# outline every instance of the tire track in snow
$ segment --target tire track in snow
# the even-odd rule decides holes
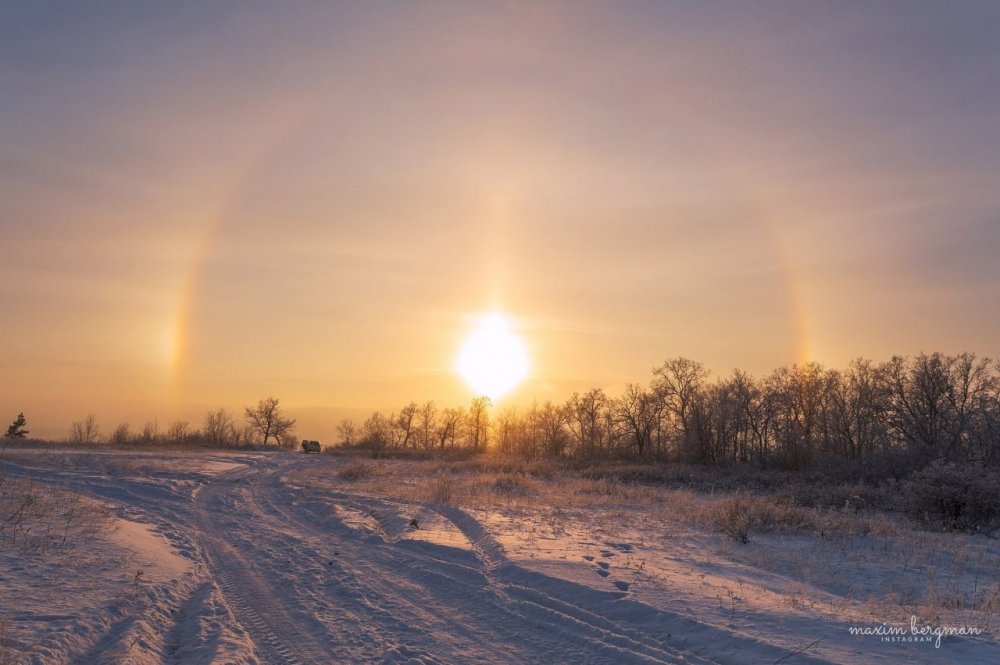
[[[509,561],[502,545],[474,518],[457,507],[433,502],[425,503],[404,500],[390,501],[368,496],[355,496],[342,492],[327,492],[332,498],[366,510],[382,524],[406,522],[397,512],[398,504],[430,508],[445,518],[464,534],[482,565],[481,570],[490,588],[518,617],[538,622],[559,633],[575,632],[575,639],[601,649],[611,649],[619,659],[627,655],[654,662],[687,663],[711,665],[714,661],[688,653],[683,653],[660,640],[643,635],[641,631],[625,627],[606,617],[517,582],[523,576],[541,577],[552,583],[565,586],[566,596],[581,590],[581,585],[525,571]],[[587,588],[587,594],[600,596],[607,602],[613,602],[625,596],[623,592],[604,592]],[[397,541],[399,536],[382,529],[383,538],[389,543]]]
[[[628,598],[625,592],[602,591],[574,582],[523,568],[507,559],[504,548],[480,522],[458,507],[432,502],[427,505],[446,518],[460,530],[472,544],[473,550],[483,562],[485,572],[506,595],[520,600],[556,617],[553,625],[579,623],[583,635],[592,632],[602,636],[604,640],[625,650],[670,662],[710,665],[718,661],[694,651],[669,644],[666,638],[660,639],[649,634],[647,627],[639,628],[626,625],[626,621],[640,621],[648,625],[657,622],[675,627],[687,625],[712,638],[707,643],[724,642],[734,646],[745,645],[749,654],[765,645],[779,658],[787,653],[785,649],[753,640],[689,617],[658,609]],[[827,664],[826,660],[800,654],[798,663]],[[619,620],[610,614],[629,615]]]
[[[344,549],[346,532],[324,532],[321,538],[307,536],[298,521],[286,516],[295,511],[276,512],[268,500],[257,502],[262,482],[274,476],[261,469],[225,478],[219,486],[231,488],[211,497],[212,488],[203,489],[201,500],[222,520],[213,526],[216,533],[228,529],[233,537],[218,544],[221,554],[211,552],[212,538],[206,533],[206,555],[225,596],[232,598],[232,609],[259,646],[259,651],[264,662],[338,663],[343,662],[407,662],[431,665],[439,661],[419,645],[427,640],[426,632],[432,615],[423,605],[406,601],[401,595],[379,593],[387,588],[379,582],[379,574],[366,569],[361,575],[342,559],[325,557],[336,548]],[[281,587],[281,605],[299,617],[291,620],[314,626],[319,645],[302,642],[301,633],[287,638],[282,632],[289,624],[272,621],[268,613],[231,581],[236,577],[216,560],[232,555],[251,568],[272,570],[270,590],[278,588],[278,577],[284,577],[288,584]],[[251,523],[253,543],[244,537]],[[440,632],[454,627],[437,625],[432,628]],[[363,548],[355,553],[362,558],[366,552]],[[253,577],[254,570],[242,574]],[[271,593],[265,587],[260,594]]]
[[[218,509],[226,504],[223,499],[240,485],[232,483],[248,476],[253,470],[239,469],[223,474],[202,488],[196,497],[197,513],[201,528],[200,540],[210,573],[217,582],[238,621],[251,636],[262,660],[269,663],[293,665],[334,662],[334,654],[329,648],[330,636],[319,637],[316,633],[324,630],[321,624],[296,617],[294,602],[254,567],[240,547],[227,542],[225,536],[230,525],[217,519],[227,511]]]
[[[666,662],[692,663],[711,665],[714,661],[689,653],[684,653],[660,640],[646,636],[640,631],[629,628],[595,611],[583,608],[573,602],[549,594],[539,589],[523,585],[524,578],[542,578],[551,586],[562,586],[569,596],[580,590],[581,585],[533,572],[525,571],[508,560],[504,548],[481,523],[463,510],[453,506],[434,502],[427,505],[452,523],[464,534],[483,563],[485,572],[507,596],[534,608],[553,625],[577,628],[583,637],[590,637],[589,633],[596,633],[605,643],[624,650]],[[604,596],[607,602],[614,602],[625,594],[588,590],[586,594]]]
[[[310,533],[315,543],[328,543],[335,537],[336,556],[330,562],[340,575],[339,585],[334,592],[338,601],[337,632],[345,630],[345,622],[360,625],[368,643],[389,645],[385,650],[365,655],[365,661],[436,663],[441,656],[445,662],[494,662],[496,652],[475,650],[499,642],[494,625],[485,634],[463,607],[452,607],[455,584],[468,584],[464,579],[473,576],[472,588],[482,588],[483,577],[467,564],[476,561],[470,556],[467,562],[448,561],[392,546],[397,540],[380,528],[378,534],[361,535],[330,511],[329,519],[316,522],[301,515],[280,476],[288,466],[268,476],[269,482],[256,483],[253,497],[262,512],[286,526],[294,524],[296,533]],[[449,657],[428,653],[428,641],[438,643],[437,651],[453,654]],[[445,603],[427,590],[446,591]],[[380,510],[383,518],[392,517],[389,510]],[[505,651],[518,651],[517,647],[508,647]],[[335,548],[327,544],[327,553]],[[325,547],[317,544],[317,552]]]
[[[719,662],[704,652],[712,653],[714,644],[744,645],[751,652],[762,648],[774,652],[776,659],[788,654],[786,650],[677,613],[655,608],[630,598],[623,590],[608,591],[523,568],[509,560],[503,547],[481,523],[462,509],[446,504],[421,502],[403,499],[388,499],[327,489],[317,493],[333,501],[366,511],[382,524],[396,524],[402,520],[400,511],[403,506],[430,508],[452,523],[466,537],[481,565],[479,569],[485,578],[485,584],[498,598],[500,607],[524,621],[542,626],[552,634],[569,635],[574,642],[591,646],[591,650],[614,655],[614,661],[685,663],[693,665],[710,665]],[[389,529],[381,528],[382,539],[390,546],[399,540]],[[822,659],[802,656],[802,662],[823,663]],[[694,644],[686,637],[689,632],[698,634]],[[294,465],[282,467],[280,473],[287,473]],[[723,662],[732,662],[730,658],[723,656]]]
[[[653,638],[643,638],[639,631],[627,629],[607,618],[515,583],[520,569],[508,561],[503,548],[481,524],[459,509],[448,506],[407,501],[390,501],[368,496],[357,496],[335,491],[324,491],[324,495],[335,501],[348,503],[355,507],[362,507],[381,522],[397,523],[402,519],[398,513],[399,506],[430,507],[454,524],[469,540],[478,559],[483,589],[488,590],[498,613],[506,614],[515,624],[528,625],[536,631],[541,627],[545,635],[584,647],[590,659],[600,653],[599,661],[657,663],[684,663],[711,665],[714,661],[688,653],[682,653]],[[597,594],[607,601],[616,601],[625,594],[595,590],[558,579],[558,583],[572,587],[569,591],[584,589],[591,595]],[[287,514],[289,520],[298,521],[305,530],[317,528],[299,515]],[[383,532],[384,545],[391,549],[398,539]],[[272,474],[272,479],[277,479],[291,468],[286,466]],[[439,565],[448,563],[432,558],[426,559]],[[525,573],[542,577],[553,582],[557,580],[535,573]],[[497,577],[494,573],[502,570],[509,574]],[[413,558],[421,558],[417,552],[407,552]],[[280,501],[273,506],[280,511]]]

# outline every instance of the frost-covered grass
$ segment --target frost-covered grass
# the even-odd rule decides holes
[[[67,552],[111,529],[113,525],[113,516],[107,506],[86,498],[76,493],[42,485],[30,478],[26,479],[0,474],[0,546],[24,556],[36,556],[49,552]]]
[[[193,552],[176,538],[169,540],[131,504],[139,495],[127,487],[147,487],[157,502],[174,495],[180,500],[190,491],[191,477],[211,478],[211,462],[204,459],[177,460],[166,457],[121,455],[113,452],[13,448],[6,451],[0,466],[0,664],[87,662],[160,662],[152,654],[169,650],[174,636],[163,628],[171,626],[200,581],[192,565]],[[218,608],[217,592],[208,589],[192,612],[199,623],[188,642],[195,646],[204,634],[220,636],[220,652],[238,655],[247,651],[232,634],[232,619],[225,607]],[[203,627],[213,607],[225,627],[212,631]],[[99,497],[86,495],[92,489]]]
[[[26,653],[55,655],[61,651],[48,644],[49,630],[65,631],[78,613],[98,609],[78,601],[85,596],[104,593],[108,585],[127,569],[128,559],[125,552],[112,550],[104,546],[114,534],[117,521],[108,506],[74,492],[42,484],[29,479],[0,474],[0,585],[0,596],[5,600],[0,606],[0,663],[20,663]]]
[[[602,552],[613,551],[619,573],[629,570],[621,584],[633,589],[644,580],[698,602],[710,601],[730,615],[768,608],[827,616],[846,622],[907,622],[914,615],[924,621],[975,626],[995,634],[1000,632],[1000,547],[991,536],[930,531],[900,512],[878,510],[878,489],[856,483],[798,486],[793,483],[770,488],[760,482],[764,476],[747,480],[720,477],[714,485],[701,470],[694,482],[677,472],[670,481],[636,475],[627,467],[615,473],[597,473],[594,468],[571,469],[552,462],[482,457],[458,462],[391,460],[368,463],[364,476],[352,479],[351,490],[379,497],[445,503],[465,509],[489,526],[511,553],[532,560],[602,560]],[[305,480],[318,486],[337,481],[335,469],[354,462],[338,460],[308,470]],[[599,544],[629,543],[627,556]],[[599,543],[595,553],[579,543]]]

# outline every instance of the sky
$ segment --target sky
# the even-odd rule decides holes
[[[307,437],[331,441],[336,420],[431,398],[441,405],[467,403],[475,394],[454,369],[460,346],[484,312],[503,312],[527,349],[530,375],[502,404],[562,399],[595,386],[615,394],[669,357],[693,357],[721,377],[737,367],[758,374],[807,360],[838,368],[859,355],[877,360],[929,351],[1000,353],[1000,2],[952,2],[550,2],[544,3],[0,2],[0,419],[24,412],[35,435],[62,437],[72,421],[94,412],[107,432],[119,421],[200,421],[210,407],[237,411],[265,396],[277,395]]]

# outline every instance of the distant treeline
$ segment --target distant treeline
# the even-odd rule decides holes
[[[599,389],[574,394],[563,403],[546,402],[527,408],[495,408],[486,397],[474,399],[468,407],[439,408],[434,402],[412,402],[390,415],[377,411],[361,423],[343,419],[336,428],[338,445],[370,449],[376,454],[396,451],[497,452],[529,458],[621,459],[718,465],[746,465],[793,470],[829,469],[839,464],[876,475],[904,475],[934,460],[1000,467],[1000,362],[966,353],[953,356],[935,353],[877,363],[859,358],[840,371],[811,363],[778,369],[761,378],[736,370],[729,377],[712,379],[703,364],[684,358],[671,359],[654,368],[649,384],[628,384],[621,395],[612,396]],[[268,398],[244,410],[242,423],[222,409],[208,413],[200,429],[178,420],[161,429],[155,421],[136,431],[123,422],[105,436],[93,414],[73,424],[68,441],[83,444],[199,444],[213,446],[277,445],[296,447],[295,421],[284,417],[276,398]]]
[[[469,408],[437,408],[433,402],[411,403],[389,416],[377,411],[360,424],[344,419],[337,428],[341,444],[383,451],[398,449],[497,451],[527,457],[631,458],[716,465],[753,465],[801,470],[846,463],[884,473],[905,473],[936,459],[1000,466],[1000,363],[967,353],[951,356],[937,353],[876,363],[862,358],[837,371],[812,363],[779,369],[762,378],[736,370],[728,377],[711,380],[703,364],[679,357],[654,368],[648,385],[629,384],[619,397],[608,396],[601,388],[574,394],[564,403],[545,402],[526,409],[506,408],[493,411],[487,398],[474,399]]]
[[[243,422],[239,422],[225,408],[207,412],[201,429],[193,428],[189,421],[177,420],[162,429],[156,420],[147,422],[141,430],[136,430],[128,423],[120,423],[105,437],[95,414],[90,414],[82,420],[73,422],[67,441],[72,444],[87,445],[102,443],[117,446],[198,445],[216,447],[243,447],[273,444],[289,448],[296,447],[295,420],[285,417],[278,398],[270,397],[259,401],[256,406],[249,406],[244,409]]]

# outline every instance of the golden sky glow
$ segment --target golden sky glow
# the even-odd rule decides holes
[[[866,6],[690,3],[637,4],[519,3],[387,5],[304,3],[294,12],[265,4],[130,8],[112,15],[89,9],[8,9],[0,28],[0,224],[6,252],[0,267],[0,416],[25,412],[38,435],[63,436],[72,420],[94,411],[105,425],[182,417],[198,423],[208,408],[238,409],[268,395],[279,396],[311,438],[331,439],[335,420],[430,398],[441,404],[466,403],[474,394],[454,366],[475,317],[494,310],[508,314],[530,357],[531,372],[503,399],[511,403],[565,399],[571,392],[599,386],[613,393],[669,356],[690,356],[723,375],[736,366],[756,373],[807,359],[840,366],[853,357],[967,350],[995,356],[1000,320],[1000,205],[996,17],[989,3],[956,13],[916,4],[912,13]]]

